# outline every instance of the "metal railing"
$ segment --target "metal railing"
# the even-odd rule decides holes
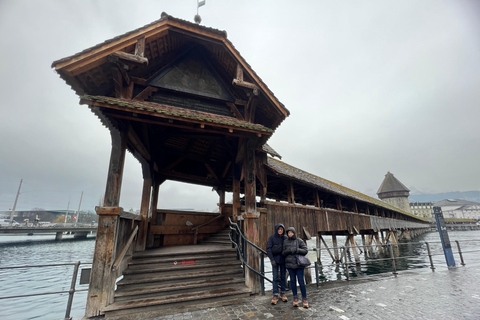
[[[261,278],[260,285],[261,283],[261,294],[265,296],[265,280],[266,280],[272,283],[272,280],[268,279],[265,275],[265,271],[264,260],[266,255],[266,251],[257,246],[246,238],[238,225],[229,219],[230,225],[230,229],[229,238],[232,243],[232,247],[237,250],[237,259],[242,260],[243,271],[245,276],[246,267],[253,272]],[[260,260],[260,271],[257,270],[250,266],[247,261],[247,247],[250,246],[259,252]]]
[[[354,261],[349,256],[348,252],[354,248],[345,246],[329,249],[338,249],[342,252],[338,262],[333,261],[332,264],[341,265],[343,266],[343,272],[348,282],[351,276],[350,266],[360,267],[364,266],[368,263],[375,262],[387,261],[391,262],[391,271],[394,276],[398,276],[398,271],[397,264],[403,259],[416,259],[427,256],[428,258],[428,267],[434,272],[436,268],[434,262],[433,257],[438,256],[436,257],[444,256],[440,241],[432,241],[428,242],[419,242],[397,243],[395,244],[391,243],[379,245],[367,245],[357,246],[355,247],[363,249],[364,255],[367,255],[367,250],[382,248],[383,252],[379,257],[370,258],[363,260]],[[413,244],[425,245],[426,254],[410,255],[401,256],[398,252],[399,246],[406,245],[415,245]],[[462,251],[460,244],[462,242],[475,242],[480,243],[480,240],[467,240],[461,241],[455,240],[456,246],[456,252],[453,252],[459,256],[461,266],[465,266],[464,254],[467,253],[480,252],[480,249]],[[315,262],[315,271],[317,286],[319,285],[319,270],[322,266],[322,263]],[[439,252],[441,248],[441,252],[436,253],[432,253],[431,244],[435,244],[439,245]],[[328,248],[317,248],[312,250],[320,252],[323,250],[328,250]],[[358,270],[360,268],[351,268],[354,270]]]
[[[0,270],[18,269],[35,268],[55,267],[60,266],[74,266],[71,282],[70,289],[67,291],[56,291],[37,293],[21,295],[5,296],[0,297],[0,300],[16,298],[24,298],[29,297],[55,294],[62,294],[69,293],[68,300],[64,320],[69,320],[72,318],[70,316],[73,299],[75,292],[89,291],[86,289],[76,289],[76,284],[78,276],[78,272],[80,265],[90,265],[93,263],[83,263],[78,261],[74,263],[53,264],[37,265],[11,266],[12,267],[0,267]]]

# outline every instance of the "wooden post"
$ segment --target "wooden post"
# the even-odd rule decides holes
[[[96,236],[95,250],[92,265],[89,288],[87,299],[86,316],[92,317],[100,315],[101,309],[109,304],[113,302],[114,287],[115,283],[114,274],[111,269],[114,262],[116,251],[116,232],[118,219],[118,215],[122,209],[119,206],[126,147],[125,133],[111,129],[112,147],[104,201],[104,207],[97,207],[96,211],[99,216],[99,221]]]
[[[291,181],[290,180],[287,189],[288,202],[292,204],[296,203],[295,202],[295,195],[293,186],[293,182]]]
[[[322,237],[319,232],[318,234],[317,232],[316,243],[316,254],[317,262],[320,266],[321,264],[321,249]]]
[[[337,241],[336,235],[334,234],[332,234],[332,241],[334,252],[335,262],[339,262],[340,261],[339,256],[339,251]]]
[[[374,240],[377,246],[378,251],[383,254],[383,246],[382,246],[380,241],[379,238],[378,232],[375,232],[373,236],[374,236]]]
[[[156,225],[157,223],[157,209],[159,193],[159,189],[161,184],[166,181],[166,179],[155,176],[153,179],[152,192],[149,216],[151,225]],[[160,246],[160,243],[155,243],[155,239],[153,235],[149,233],[147,235],[147,247],[150,248],[158,246]]]
[[[233,196],[232,203],[232,214],[234,222],[237,220],[238,216],[240,213],[240,180],[235,178],[233,178],[232,187],[232,194],[233,192],[232,198]]]
[[[312,279],[311,266],[305,268],[304,273],[305,283],[308,284],[312,283]],[[303,239],[304,243],[307,244],[307,238]]]
[[[256,209],[256,190],[255,157],[255,151],[253,147],[250,143],[246,142],[245,149],[245,154],[243,163],[244,173],[245,212],[244,215],[245,223],[244,225],[246,238],[257,246],[259,245],[259,214]],[[258,293],[260,290],[260,278],[253,272],[247,268],[245,280],[246,284],[254,293]],[[249,244],[247,247],[247,263],[254,269],[258,271],[260,268],[260,264],[258,251]]]
[[[337,196],[336,199],[337,210],[342,211],[342,204],[340,196]]]
[[[149,220],[149,209],[151,197],[152,189],[152,180],[150,172],[150,167],[148,163],[142,164],[143,174],[143,178],[144,180],[142,194],[140,210],[140,214],[142,218],[139,228],[138,236],[135,251],[142,251],[146,249],[147,245],[148,228]]]
[[[366,243],[365,234],[361,234],[362,244],[365,258],[366,256],[367,258],[367,252],[368,248],[366,247]]]
[[[356,244],[354,239],[354,235],[353,234],[349,234],[348,237],[350,241],[350,246],[352,249],[354,255],[355,261],[356,263],[360,263],[360,259],[358,253]]]

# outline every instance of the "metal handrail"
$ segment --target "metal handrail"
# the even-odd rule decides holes
[[[82,263],[79,261],[73,263],[55,264],[37,265],[11,266],[12,267],[0,267],[0,270],[14,269],[25,268],[50,267],[63,266],[69,266],[73,265],[74,269],[72,277],[70,289],[67,291],[63,291],[47,292],[32,294],[9,296],[0,297],[0,300],[6,299],[17,298],[22,298],[36,296],[44,295],[57,294],[69,293],[69,298],[67,304],[65,316],[64,320],[69,320],[71,319],[70,315],[73,298],[75,292],[79,292],[88,291],[88,289],[81,289],[79,290],[75,289],[77,279],[78,275],[78,270],[80,265],[86,265],[93,264],[90,262],[86,263]]]
[[[240,258],[245,270],[245,266],[260,277],[263,281],[261,281],[261,294],[265,296],[265,286],[264,282],[266,280],[273,284],[273,282],[265,276],[264,265],[264,255],[267,255],[266,251],[257,246],[246,238],[241,230],[237,224],[231,221],[230,216],[229,219],[230,225],[229,227],[231,231],[235,231],[241,238],[243,243],[247,243],[260,252],[260,260],[261,264],[260,268],[261,268],[260,272],[256,270],[248,264],[244,256],[245,254],[245,249],[243,244],[241,250],[237,240],[233,240],[232,237],[231,232],[229,233],[229,237],[232,244],[237,251],[237,259]]]

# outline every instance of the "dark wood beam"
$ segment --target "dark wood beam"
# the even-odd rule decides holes
[[[144,101],[150,97],[154,92],[158,91],[158,88],[157,88],[150,86],[146,87],[146,88],[133,98],[133,100],[140,101]]]
[[[149,62],[147,58],[133,54],[128,53],[120,51],[119,51],[112,53],[111,56],[118,57],[119,59],[127,61],[131,63],[142,65],[148,65]]]

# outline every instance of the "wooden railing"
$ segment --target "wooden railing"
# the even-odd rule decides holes
[[[220,214],[220,215],[217,216],[199,225],[192,228],[191,230],[194,231],[194,244],[197,244],[197,240],[198,232],[199,228],[200,228],[209,224],[221,218],[224,218],[224,216]]]

